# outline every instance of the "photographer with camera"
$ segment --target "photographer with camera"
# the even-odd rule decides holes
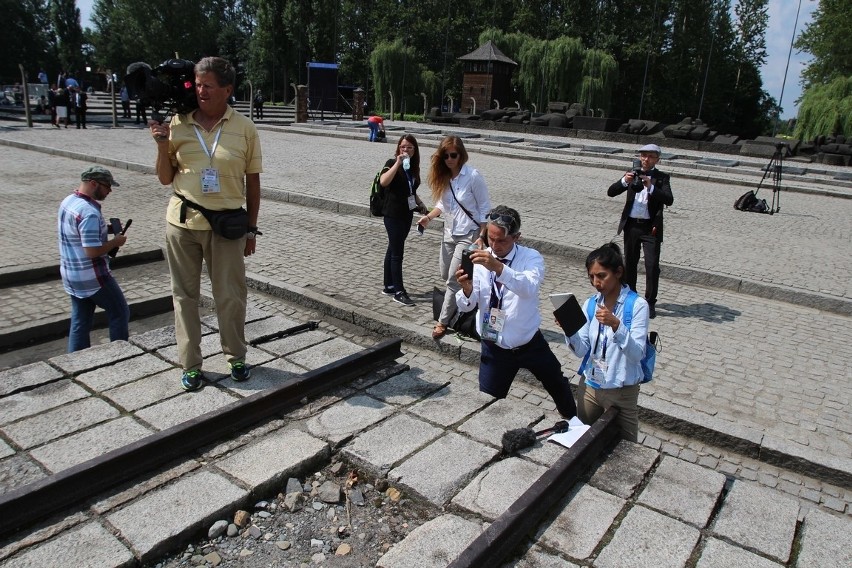
[[[169,124],[149,121],[150,131],[157,145],[156,169],[159,181],[164,185],[172,184],[174,192],[167,209],[166,249],[170,271],[175,313],[175,327],[179,356],[183,371],[181,382],[185,390],[192,391],[202,387],[201,328],[199,306],[202,262],[206,264],[216,307],[221,345],[234,381],[245,381],[251,376],[246,362],[245,320],[247,297],[244,257],[255,253],[260,194],[261,151],[258,133],[252,121],[229,106],[228,101],[234,90],[235,70],[227,60],[208,56],[194,66],[197,108],[173,115]],[[226,233],[215,217],[225,218],[233,214],[242,219],[242,230],[234,234]]]
[[[627,192],[626,201],[619,224],[617,234],[624,232],[625,283],[636,292],[638,265],[641,250],[644,259],[646,277],[645,298],[649,305],[650,319],[655,317],[655,304],[657,299],[660,271],[659,263],[661,246],[663,239],[663,207],[674,204],[669,175],[656,169],[661,153],[660,147],[655,144],[647,144],[639,149],[639,159],[634,161],[634,167],[619,180],[610,186],[607,193],[610,198]]]

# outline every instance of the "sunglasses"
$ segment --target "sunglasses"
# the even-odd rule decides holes
[[[448,152],[443,155],[443,159],[445,160],[450,159],[456,159],[460,156],[458,152]]]
[[[498,221],[503,224],[506,224],[510,226],[514,223],[514,218],[510,215],[490,212],[488,215],[489,220]]]

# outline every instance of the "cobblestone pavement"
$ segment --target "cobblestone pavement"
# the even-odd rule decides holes
[[[852,421],[844,411],[849,405],[850,355],[837,348],[825,359],[813,356],[814,346],[849,344],[849,317],[796,304],[796,289],[845,300],[849,299],[849,199],[785,192],[782,212],[776,216],[745,215],[729,207],[743,187],[691,179],[675,186],[676,205],[667,214],[667,237],[662,256],[674,265],[710,270],[701,287],[663,279],[655,327],[663,337],[663,351],[658,358],[658,379],[642,389],[641,406],[686,417],[698,423],[753,434],[766,449],[850,473]],[[460,375],[471,373],[466,364],[435,356],[435,348],[426,346],[431,319],[430,290],[436,284],[438,230],[408,239],[405,282],[418,305],[407,309],[380,295],[380,268],[386,240],[382,221],[363,216],[367,181],[391,148],[346,138],[264,130],[265,188],[299,193],[291,199],[314,207],[265,199],[261,210],[262,239],[246,267],[255,282],[372,311],[375,318],[422,336],[405,348],[408,365]],[[619,174],[592,160],[587,167],[472,153],[471,163],[484,172],[496,203],[520,204],[525,237],[587,249],[611,238],[622,203],[604,198],[603,189]],[[55,210],[63,196],[74,189],[84,162],[48,153],[3,147],[0,193],[18,217],[0,220],[0,241],[7,252],[0,267],[4,272],[56,263]],[[153,156],[152,143],[143,129],[101,129],[76,134],[87,137],[86,151],[117,161],[110,165],[122,185],[104,203],[106,215],[135,219],[125,252],[144,251],[162,244],[164,205],[170,190],[145,171]],[[802,503],[849,515],[850,490],[648,426],[643,444],[663,453],[792,495]],[[19,324],[21,312],[36,324],[42,314],[67,314],[67,299],[56,281],[4,288],[0,311],[0,332]],[[545,255],[548,272],[543,295],[555,291],[590,292],[581,263],[549,252]],[[117,271],[124,290],[139,299],[167,288],[161,266]],[[713,287],[713,273],[734,275],[791,291],[788,302]],[[36,129],[0,129],[0,138],[50,146],[66,134]],[[540,390],[517,380],[511,395],[550,411],[551,403]],[[552,325],[546,325],[547,336],[567,370],[577,366]],[[281,310],[280,300],[253,295],[253,303],[264,310]],[[363,345],[369,334],[346,328],[339,333]],[[440,350],[451,353],[456,340],[447,337]],[[79,138],[68,147],[80,152]]]

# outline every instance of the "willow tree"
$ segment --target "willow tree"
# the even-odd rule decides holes
[[[808,140],[820,135],[839,135],[852,136],[852,77],[837,77],[827,84],[815,84],[806,90],[801,100],[796,127],[794,135],[798,138]]]
[[[412,47],[404,45],[400,38],[391,43],[387,42],[379,43],[370,56],[370,62],[375,90],[375,101],[374,108],[387,111],[391,110],[388,94],[392,93],[395,102],[399,102],[404,94],[408,94],[412,91],[411,87],[419,81],[420,68],[415,59],[415,51]]]
[[[583,58],[582,77],[579,100],[588,108],[601,110],[602,114],[609,115],[612,93],[618,77],[618,65],[614,58],[611,54],[600,50],[591,49],[586,51]]]
[[[580,100],[580,84],[577,80],[582,74],[585,50],[580,39],[563,36],[547,42],[546,56],[542,62],[542,66],[544,73],[544,79],[547,91],[552,100],[574,102]]]

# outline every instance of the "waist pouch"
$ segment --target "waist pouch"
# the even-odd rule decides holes
[[[243,208],[228,210],[216,211],[205,208],[176,193],[174,194],[183,202],[181,207],[180,218],[180,223],[185,223],[186,217],[186,208],[190,207],[200,212],[208,222],[215,233],[227,239],[235,240],[246,236],[248,225],[248,212]]]

